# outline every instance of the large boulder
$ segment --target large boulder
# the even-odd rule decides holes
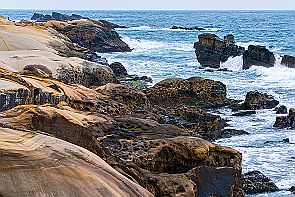
[[[284,55],[282,59],[281,64],[285,65],[290,68],[295,68],[295,57],[288,55]]]
[[[275,100],[275,98],[271,95],[269,95],[265,93],[261,93],[257,91],[251,91],[246,94],[246,96],[245,101],[237,106],[234,107],[234,109],[239,110],[252,110],[267,109],[271,109],[276,107],[279,103],[279,101]]]
[[[252,66],[258,66],[269,67],[273,67],[275,63],[275,57],[273,53],[268,50],[265,46],[259,46],[249,45],[248,48],[249,49],[245,51],[243,55],[243,69],[248,69]]]
[[[289,108],[289,114],[286,116],[280,116],[276,117],[276,121],[274,125],[274,127],[281,128],[290,128],[294,129],[295,127],[295,109],[291,108],[290,110]]]
[[[240,46],[235,45],[234,37],[233,35],[229,35],[225,36],[223,40],[218,37],[217,35],[213,34],[209,34],[205,33],[207,34],[202,34],[198,36],[199,41],[195,43],[194,46],[197,59],[202,66],[207,67],[215,68],[219,68],[221,62],[225,62],[227,61],[229,57],[233,57],[242,55],[245,50],[243,47],[238,47]]]
[[[253,171],[243,174],[243,188],[246,194],[255,194],[269,192],[274,192],[279,191],[279,189],[270,179],[260,172],[258,171]]]
[[[215,107],[222,106],[226,105],[228,101],[226,97],[226,86],[222,83],[218,81],[215,81],[198,77],[193,77],[188,79],[174,78],[166,79],[158,83],[145,91],[152,104],[169,107],[176,107],[184,105],[189,106],[195,106],[203,108],[210,107]]]
[[[45,196],[109,196],[113,197],[120,196],[154,196],[140,186],[119,173],[101,159],[96,155],[82,148],[61,140],[41,134],[10,129],[0,128],[0,147],[1,151],[0,168],[0,196],[30,196],[34,197]]]

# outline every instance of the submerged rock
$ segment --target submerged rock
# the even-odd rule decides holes
[[[220,138],[229,138],[234,136],[247,135],[251,133],[246,132],[248,131],[233,129],[224,129],[221,131],[221,135]]]
[[[289,128],[294,129],[295,127],[295,109],[291,108],[290,110],[289,108],[289,114],[286,116],[282,116],[276,117],[276,121],[274,125],[274,127],[281,128]]]
[[[280,106],[275,109],[276,110],[276,114],[287,114],[288,112],[287,107],[283,105]]]
[[[239,111],[231,115],[236,116],[249,116],[257,113],[256,112],[255,110],[246,110],[242,111]]]
[[[284,55],[282,59],[281,64],[285,65],[290,68],[295,68],[295,57],[287,55]]]
[[[196,27],[188,27],[176,26],[172,26],[171,29],[175,29],[188,30],[196,30],[200,31],[201,30],[206,30],[204,28],[198,27],[194,26]]]
[[[258,66],[269,67],[273,67],[275,63],[275,58],[274,54],[267,49],[266,48],[265,46],[259,46],[249,45],[247,50],[243,53],[243,69],[248,69],[252,66]]]
[[[274,192],[279,191],[279,189],[270,179],[260,172],[258,171],[253,171],[243,174],[243,188],[246,194],[255,194],[269,192]]]
[[[213,34],[202,34],[198,36],[199,41],[194,44],[195,51],[197,58],[197,59],[201,65],[205,67],[218,68],[220,67],[221,62],[225,62],[227,61],[229,57],[234,57],[242,55],[244,53],[245,49],[242,47],[235,45],[234,36],[232,35],[228,35],[224,37],[224,40],[220,39],[217,35]]]
[[[251,91],[246,94],[246,96],[245,101],[241,104],[239,104],[233,107],[234,110],[254,110],[267,109],[271,109],[275,107],[279,104],[279,101],[275,100],[273,96],[265,93],[261,93],[257,91]]]

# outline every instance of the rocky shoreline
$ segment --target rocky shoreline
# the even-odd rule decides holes
[[[272,109],[280,104],[273,96],[254,91],[247,94],[244,102],[228,99],[226,85],[221,82],[197,77],[187,79],[175,78],[166,79],[149,88],[146,84],[152,80],[144,76],[130,76],[122,64],[117,62],[110,64],[102,57],[98,56],[95,52],[128,52],[132,50],[120,37],[114,28],[128,28],[101,20],[95,20],[74,14],[70,16],[54,12],[52,15],[33,14],[32,21],[13,22],[1,16],[0,21],[0,112],[0,159],[0,196],[7,196],[15,188],[15,195],[28,191],[31,185],[24,182],[32,182],[38,189],[30,190],[29,196],[40,196],[41,189],[46,196],[57,195],[56,191],[71,194],[76,191],[83,196],[154,196],[241,197],[253,193],[278,191],[278,189],[269,179],[259,172],[250,172],[242,175],[242,155],[239,151],[213,143],[216,139],[249,134],[245,131],[228,129],[224,119],[208,111],[212,109],[227,107],[240,113],[251,110]],[[262,66],[274,66],[273,54],[263,47],[249,46],[248,51],[236,45],[233,35],[226,35],[223,41],[213,34],[201,34],[195,46],[197,57],[201,65],[216,68],[230,57],[243,55],[245,69],[260,62]],[[288,116],[278,117],[274,127],[294,127],[293,120],[294,110],[290,108]],[[63,172],[44,185],[42,181],[47,175],[53,167],[58,167]],[[7,170],[13,171],[14,179],[19,179],[22,184],[11,181],[5,183],[1,181],[6,175]],[[286,65],[292,65],[293,57],[286,56],[283,60]],[[84,188],[91,180],[91,190],[85,192]],[[12,168],[11,163],[16,161],[22,164]],[[67,180],[75,177],[78,181],[72,184]],[[71,173],[73,166],[79,169]],[[29,173],[33,170],[40,175]]]

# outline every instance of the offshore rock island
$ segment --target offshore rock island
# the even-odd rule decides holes
[[[103,20],[96,20],[74,14],[68,15],[54,12],[52,15],[34,14],[31,20],[24,20],[13,22],[3,17],[0,18],[0,185],[0,196],[153,196],[242,197],[248,194],[279,191],[279,189],[272,181],[260,172],[255,171],[242,174],[242,154],[237,150],[213,143],[217,139],[249,134],[244,130],[227,129],[227,121],[211,111],[217,108],[231,108],[235,114],[264,109],[272,109],[280,104],[272,95],[255,91],[249,92],[243,102],[228,98],[226,85],[219,81],[198,77],[165,79],[150,87],[150,77],[130,75],[120,62],[110,63],[96,53],[131,52],[132,48],[116,33],[116,28],[129,28]],[[247,50],[237,45],[233,35],[226,35],[223,40],[212,34],[201,34],[194,46],[197,59],[203,67],[219,68],[222,62],[226,62],[229,58],[243,55],[244,65],[243,69],[248,69],[253,65],[272,67],[275,60],[272,52],[261,46],[249,46]],[[290,108],[288,116],[277,117],[275,127],[294,127],[294,110]],[[285,56],[282,61],[291,67],[295,64],[293,56]],[[183,29],[175,25],[174,29]]]

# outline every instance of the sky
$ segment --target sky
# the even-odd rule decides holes
[[[295,10],[295,0],[4,0],[1,3],[1,8],[8,9],[78,9],[76,10],[85,9],[99,9],[97,10],[110,9],[120,10],[129,9],[189,9],[193,10],[208,9],[217,9],[230,10],[235,9],[242,10],[257,9],[261,10],[276,9],[288,9]]]

